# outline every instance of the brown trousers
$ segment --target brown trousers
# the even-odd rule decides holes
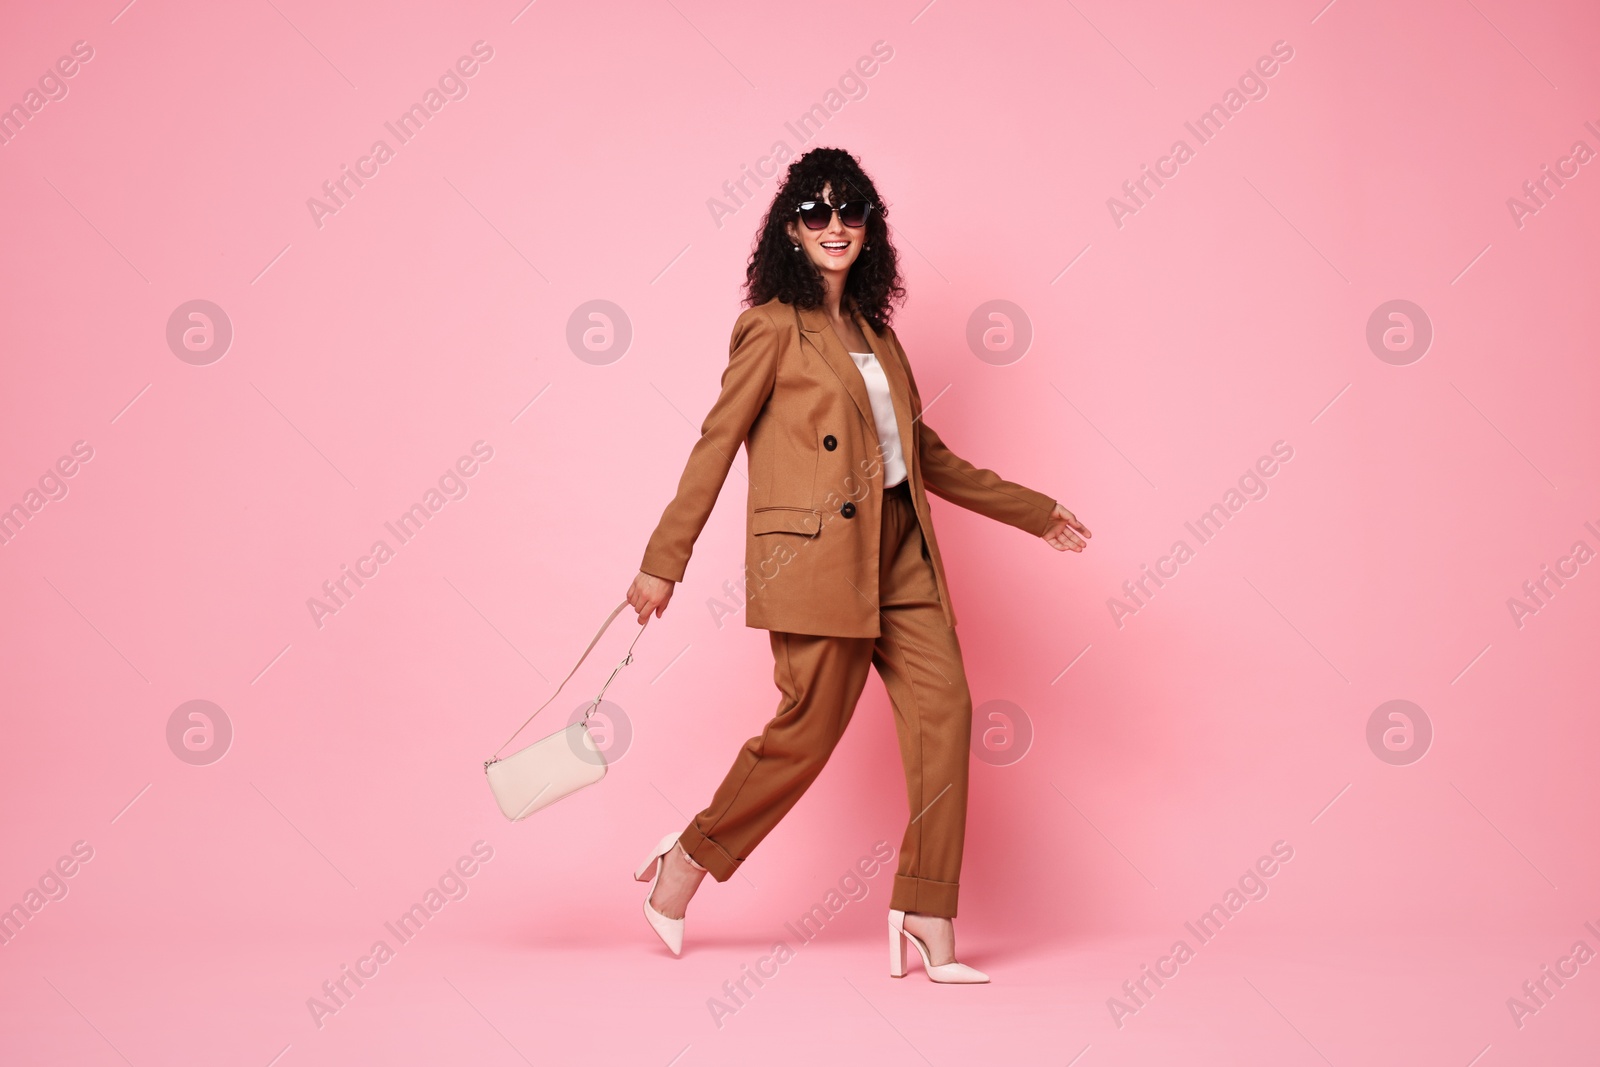
[[[884,490],[880,558],[881,636],[858,638],[769,633],[775,661],[774,679],[781,694],[777,712],[759,735],[746,741],[710,803],[679,836],[684,849],[719,882],[726,881],[816,779],[847,726],[864,687],[869,664],[876,666],[892,704],[906,781],[910,821],[904,834],[890,902],[891,909],[948,917],[956,916],[966,817],[972,705],[957,636],[945,619],[907,483]]]

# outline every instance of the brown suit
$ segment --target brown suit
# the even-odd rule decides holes
[[[744,311],[736,320],[720,391],[689,457],[677,491],[648,542],[640,570],[669,581],[681,581],[694,544],[710,514],[741,442],[747,446],[749,475],[745,573],[747,626],[801,634],[847,636],[879,636],[879,535],[883,464],[864,379],[821,309],[797,309],[776,299]],[[857,312],[855,319],[888,379],[916,515],[928,549],[946,622],[956,624],[925,491],[1038,536],[1045,531],[1056,501],[957,457],[921,418],[921,401],[910,366],[892,328],[878,335]]]
[[[885,490],[884,465],[864,378],[821,310],[802,310],[775,300],[743,312],[735,324],[720,396],[707,416],[675,495],[650,539],[640,569],[663,579],[679,582],[741,442],[749,455],[746,554],[747,626],[769,629],[780,707],[760,734],[746,741],[710,802],[679,835],[684,849],[719,881],[726,881],[818,776],[853,714],[870,666],[876,668],[890,697],[907,783],[908,819],[889,905],[896,910],[954,917],[963,851],[971,732],[971,699],[925,490],[1033,534],[1044,534],[1055,501],[957,457],[920,418],[922,407],[910,367],[892,329],[877,335],[858,313],[855,317],[889,383],[907,478]]]

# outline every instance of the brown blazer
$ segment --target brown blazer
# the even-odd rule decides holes
[[[673,583],[681,581],[695,542],[709,516],[741,441],[747,448],[749,480],[744,581],[747,626],[803,634],[860,637],[879,637],[879,543],[884,467],[869,399],[861,373],[820,309],[800,309],[776,299],[743,311],[735,322],[719,397],[705,419],[676,491],[648,542],[640,570]],[[948,623],[956,624],[925,491],[998,521],[1041,536],[1057,503],[1052,498],[979,468],[954,454],[921,418],[922,406],[910,365],[891,327],[879,336],[856,310],[853,315],[888,380],[913,500]]]

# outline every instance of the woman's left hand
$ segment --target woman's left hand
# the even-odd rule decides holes
[[[1051,517],[1049,526],[1041,536],[1046,542],[1059,551],[1083,551],[1086,546],[1084,539],[1092,537],[1092,533],[1071,512],[1058,503]]]

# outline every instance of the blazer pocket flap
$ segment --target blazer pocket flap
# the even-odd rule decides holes
[[[814,509],[784,506],[759,508],[752,513],[751,530],[752,534],[781,533],[792,533],[815,537],[820,531],[821,515]]]

